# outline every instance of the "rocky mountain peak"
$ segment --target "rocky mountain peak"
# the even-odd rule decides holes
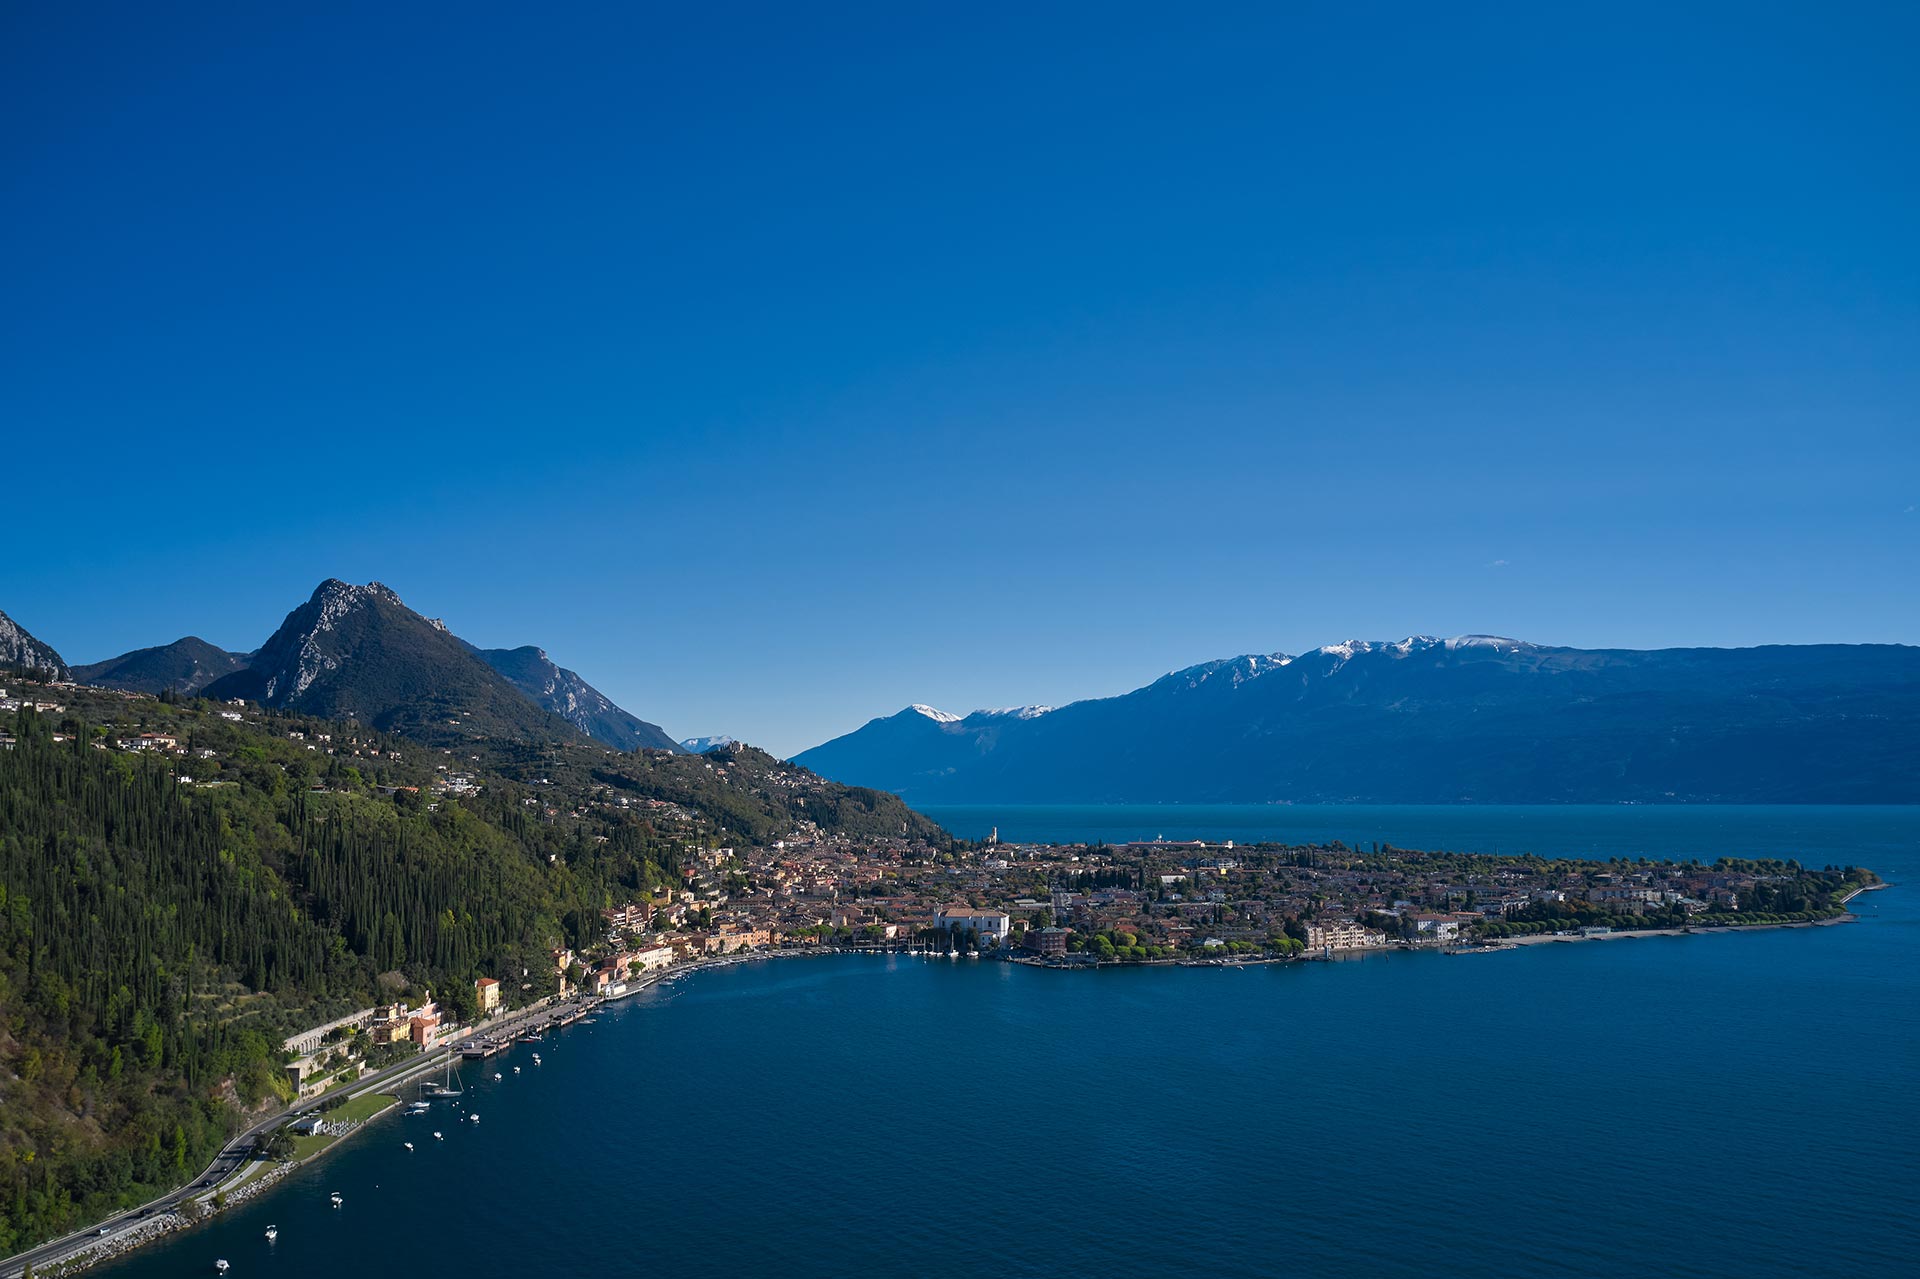
[[[65,680],[70,677],[69,669],[58,653],[50,646],[39,640],[4,613],[0,611],[0,666],[47,670],[53,673],[55,679]]]

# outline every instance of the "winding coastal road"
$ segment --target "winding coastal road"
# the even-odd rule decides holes
[[[192,1182],[71,1234],[0,1261],[0,1279],[18,1279],[29,1265],[38,1270],[66,1259],[152,1217],[175,1208],[188,1199],[206,1197],[250,1160],[254,1139],[319,1106],[325,1094],[260,1119],[230,1139]],[[559,1014],[557,1009],[573,1007],[544,1001],[478,1027],[441,1050],[408,1059],[357,1080],[340,1096],[357,1096],[376,1091],[438,1065],[446,1056],[456,1056],[475,1039],[544,1028]]]

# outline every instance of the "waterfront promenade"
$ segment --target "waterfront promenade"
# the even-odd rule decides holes
[[[78,1231],[0,1261],[0,1279],[18,1279],[30,1264],[37,1275],[82,1266],[126,1250],[128,1234],[139,1232],[144,1243],[155,1233],[150,1228],[157,1217],[179,1211],[192,1199],[209,1210],[215,1195],[243,1187],[264,1174],[252,1154],[255,1138],[316,1109],[329,1097],[357,1098],[393,1089],[442,1066],[478,1039],[545,1031],[562,1018],[576,1013],[582,1005],[547,999],[488,1022],[439,1048],[369,1074],[340,1090],[300,1102],[253,1121],[225,1143],[201,1173],[189,1183]]]

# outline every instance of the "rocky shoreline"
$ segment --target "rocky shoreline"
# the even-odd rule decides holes
[[[381,1114],[387,1113],[391,1105],[365,1121],[347,1121],[341,1124],[335,1141],[301,1159],[279,1163],[264,1173],[249,1177],[228,1192],[216,1187],[205,1196],[191,1201],[201,1206],[199,1214],[189,1221],[188,1215],[174,1209],[161,1213],[86,1246],[64,1258],[34,1271],[35,1279],[48,1279],[75,1274],[123,1255],[170,1234],[192,1229],[218,1217],[221,1213],[258,1196],[301,1167],[325,1155]],[[215,1209],[212,1198],[221,1195],[221,1206]]]

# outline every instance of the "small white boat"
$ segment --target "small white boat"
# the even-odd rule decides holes
[[[535,1065],[540,1065],[542,1060],[540,1054],[534,1053],[532,1056],[532,1060]]]
[[[224,1274],[228,1272],[230,1268],[229,1262],[224,1259],[217,1259],[214,1266],[216,1273]]]
[[[513,1066],[513,1073],[517,1074],[521,1072],[521,1067],[517,1066]]]
[[[403,1143],[405,1149],[411,1152],[414,1150],[414,1145],[411,1141]]]
[[[341,1206],[343,1202],[343,1197],[339,1192],[335,1192],[330,1195],[330,1200],[333,1206],[337,1208]]]
[[[499,1072],[494,1072],[493,1078],[497,1081],[502,1079],[503,1075]]]
[[[443,1134],[437,1130],[433,1132],[433,1137],[437,1140],[443,1140]]]
[[[265,1238],[270,1242],[276,1241],[279,1232],[277,1225],[270,1224],[265,1231]]]
[[[476,1124],[480,1122],[480,1118],[477,1113],[469,1116],[470,1121]]]

